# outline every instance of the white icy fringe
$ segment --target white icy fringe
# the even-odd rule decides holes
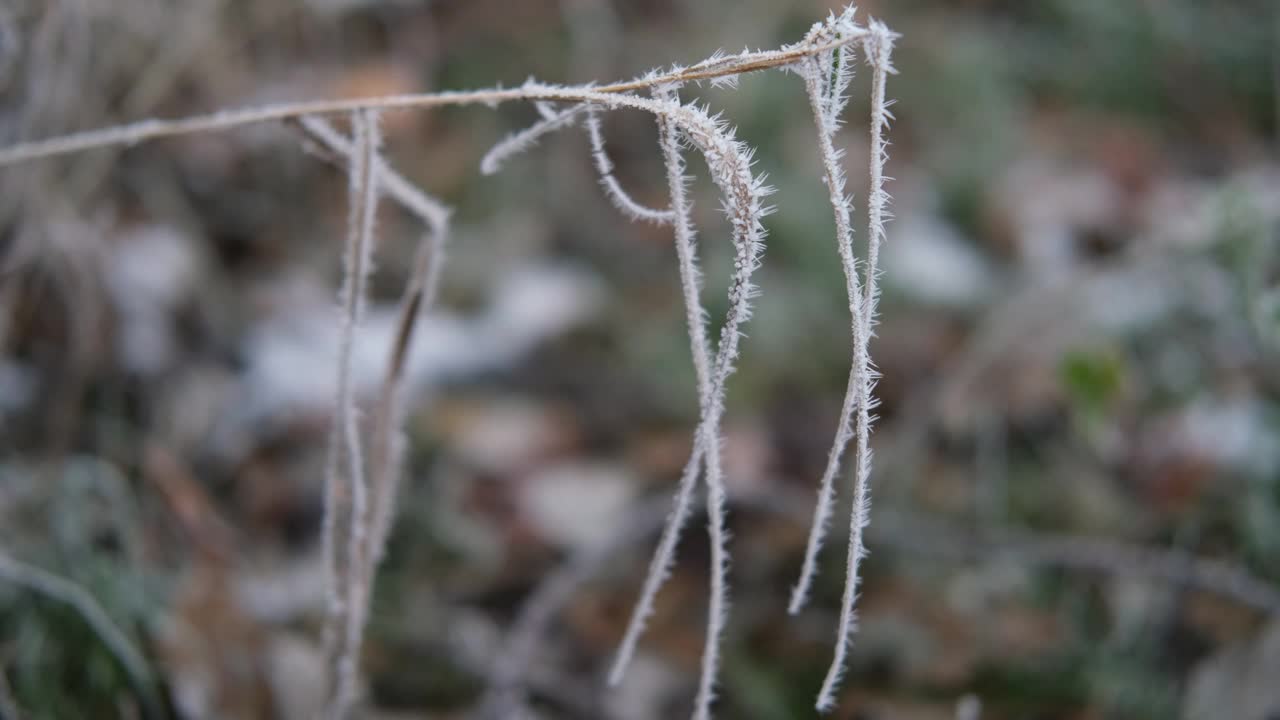
[[[385,161],[375,155],[375,180],[384,192],[421,221],[427,229],[418,246],[411,276],[402,294],[395,341],[389,355],[387,369],[372,420],[369,457],[370,490],[368,508],[370,534],[363,552],[367,559],[367,570],[372,576],[382,559],[394,517],[403,463],[403,426],[407,396],[404,386],[404,364],[420,317],[433,306],[445,258],[451,211],[447,206],[424,192],[394,171]],[[327,149],[350,162],[355,151],[352,144],[325,119],[306,115],[299,120],[304,131]]]
[[[357,661],[363,625],[363,610],[368,588],[362,581],[362,550],[368,530],[366,519],[368,487],[361,436],[352,380],[352,343],[364,312],[367,283],[371,270],[378,188],[375,179],[379,135],[376,110],[359,110],[352,113],[353,151],[349,159],[349,219],[341,299],[342,313],[335,409],[326,475],[326,491],[329,507],[325,521],[324,546],[330,580],[329,617],[325,627],[325,653],[330,677],[328,716],[337,720],[348,716],[357,691]]]
[[[429,233],[442,241],[447,236],[451,210],[440,201],[426,194],[391,168],[382,158],[378,157],[375,165],[376,179],[382,190],[425,224]],[[299,123],[307,134],[319,142],[327,150],[349,161],[355,151],[351,141],[320,116],[308,116],[299,117]]]
[[[723,627],[727,594],[724,580],[727,564],[724,547],[723,508],[726,500],[720,475],[719,450],[719,427],[724,408],[724,388],[738,354],[742,326],[750,317],[750,302],[756,293],[750,279],[759,265],[765,231],[760,221],[768,212],[761,200],[771,192],[751,171],[751,154],[745,144],[738,142],[723,120],[694,105],[684,105],[675,100],[647,99],[632,95],[568,89],[526,82],[525,91],[550,100],[592,103],[611,109],[630,108],[648,111],[678,127],[690,144],[701,152],[721,193],[724,210],[730,221],[735,249],[734,267],[729,290],[729,305],[711,378],[711,403],[701,419],[690,464],[696,468],[703,446],[716,450],[704,453],[708,470],[709,506],[722,508],[710,513],[711,536],[720,538],[719,549],[712,552],[719,570],[713,573],[713,615],[708,630],[695,718],[709,718],[719,660],[719,636]],[[684,520],[673,515],[672,521]]]
[[[869,514],[870,433],[873,384],[876,374],[869,357],[869,341],[873,328],[877,292],[876,271],[888,197],[883,188],[884,132],[889,117],[884,98],[884,78],[891,71],[889,56],[894,36],[882,25],[874,22],[869,29],[855,25],[852,8],[817,25],[798,47],[822,48],[790,66],[804,76],[818,132],[824,171],[837,226],[837,246],[846,278],[853,339],[850,377],[839,424],[822,482],[801,578],[791,598],[790,611],[796,613],[803,605],[816,570],[816,560],[832,511],[835,477],[845,445],[856,436],[856,473],[846,585],[835,657],[816,704],[819,710],[828,711],[835,703],[834,695],[844,668],[849,638],[853,630],[858,568],[865,551],[861,537]],[[722,344],[709,388],[698,387],[704,414],[696,436],[694,449],[678,486],[671,515],[660,540],[608,679],[613,684],[619,682],[634,654],[637,642],[653,609],[654,598],[671,571],[681,529],[688,516],[700,462],[707,467],[709,529],[712,539],[712,584],[710,617],[694,716],[698,720],[709,718],[719,655],[719,641],[728,607],[726,531],[724,525],[725,494],[719,454],[719,423],[723,408],[723,385],[719,371],[733,362]],[[850,199],[844,195],[844,175],[839,163],[844,154],[832,144],[853,72],[853,51],[849,43],[861,39],[867,59],[874,69],[871,186],[866,281],[860,282],[853,246]],[[686,305],[693,314],[698,291],[685,282]],[[678,249],[682,212],[674,187],[672,207],[676,214]],[[699,325],[691,316],[690,329],[697,368],[697,343],[694,334]],[[667,155],[671,135],[660,134],[660,144]],[[711,66],[723,61],[713,58],[700,65]]]
[[[816,556],[831,512],[831,489],[855,409],[856,469],[847,576],[836,655],[817,703],[822,710],[832,707],[852,629],[863,531],[867,521],[873,373],[868,348],[876,310],[876,270],[889,198],[884,190],[885,130],[890,117],[883,93],[894,35],[881,24],[855,25],[851,8],[819,25],[801,43],[779,49],[717,55],[697,64],[608,85],[560,86],[529,82],[520,87],[423,93],[352,99],[323,99],[229,110],[175,119],[154,119],[0,147],[0,166],[90,150],[273,121],[296,121],[348,164],[352,182],[349,239],[345,262],[337,398],[331,446],[326,465],[324,549],[327,575],[326,656],[333,683],[329,717],[348,715],[356,692],[356,659],[373,571],[390,523],[399,458],[398,426],[403,409],[383,398],[373,419],[375,437],[366,468],[350,376],[352,338],[361,314],[371,259],[374,211],[379,188],[426,220],[433,231],[421,254],[402,308],[406,319],[389,363],[386,393],[399,393],[398,365],[418,307],[429,302],[439,265],[427,261],[439,257],[447,211],[411,186],[377,157],[376,111],[530,101],[543,118],[533,126],[503,140],[486,155],[481,169],[488,173],[550,131],[572,124],[582,111],[631,109],[651,113],[666,130],[660,149],[668,156],[675,142],[701,153],[721,194],[735,249],[727,312],[714,359],[707,357],[704,322],[697,298],[692,226],[676,230],[696,368],[699,364],[700,419],[692,449],[664,535],[610,678],[621,677],[652,607],[652,598],[668,574],[700,467],[706,469],[713,568],[710,615],[694,718],[709,719],[719,661],[719,642],[728,610],[725,493],[720,456],[720,432],[726,380],[732,374],[754,290],[751,280],[763,245],[766,186],[751,170],[751,153],[719,119],[695,104],[683,104],[668,94],[686,83],[731,84],[738,75],[771,68],[798,71],[805,77],[822,145],[824,168],[837,221],[837,245],[847,272],[852,267],[850,211],[832,138],[852,75],[852,43],[860,42],[873,70],[868,252],[862,288],[850,277],[850,308],[854,333],[851,384],[857,392],[847,397],[820,494],[810,554]],[[349,143],[317,118],[323,115],[352,113],[353,139]],[[689,212],[673,187],[672,225]],[[794,609],[803,603],[810,567],[792,597]],[[615,182],[603,181],[614,203],[627,196]],[[684,174],[668,159],[669,182],[674,172],[682,186]]]
[[[846,667],[846,658],[851,637],[856,625],[856,604],[860,562],[866,553],[862,537],[870,514],[869,481],[872,454],[869,444],[873,385],[875,381],[868,345],[874,326],[878,297],[877,282],[879,250],[885,235],[884,224],[889,214],[886,208],[890,198],[884,188],[884,166],[887,159],[887,145],[884,134],[891,116],[885,97],[886,75],[892,71],[891,54],[895,36],[881,23],[871,22],[869,35],[864,39],[864,53],[873,73],[870,132],[870,188],[868,204],[868,249],[863,300],[862,327],[858,334],[860,343],[855,350],[854,364],[861,368],[861,380],[858,384],[855,482],[846,567],[846,578],[834,656],[816,702],[816,708],[825,713],[836,705],[836,693]]]
[[[577,121],[577,117],[586,109],[586,105],[576,105],[557,113],[544,103],[538,103],[538,110],[543,119],[524,129],[507,136],[494,145],[483,157],[480,164],[481,174],[490,175],[498,173],[508,158],[533,148],[544,135],[571,125]]]
[[[833,512],[834,482],[843,452],[853,435],[852,415],[868,370],[857,358],[858,348],[865,346],[863,335],[866,329],[851,222],[852,198],[844,195],[845,177],[841,164],[844,153],[834,147],[833,141],[841,113],[847,102],[845,91],[853,73],[852,50],[842,44],[837,52],[828,51],[807,59],[800,68],[815,121],[826,184],[835,219],[836,243],[846,281],[846,289],[851,321],[851,367],[836,433],[822,478],[799,580],[793,590],[788,608],[790,614],[798,614],[806,602],[817,567],[817,558]],[[814,26],[804,42],[823,43],[839,38],[854,29],[851,10],[846,10],[844,14]]]
[[[320,116],[300,117],[301,128],[339,162],[348,165],[352,196],[348,246],[361,246],[364,255],[347,255],[342,303],[355,299],[358,320],[365,290],[352,287],[352,272],[371,272],[377,197],[375,185],[425,224],[426,231],[418,246],[411,277],[403,292],[394,343],[390,350],[382,387],[372,414],[367,462],[353,468],[352,478],[360,477],[367,463],[367,491],[363,482],[352,488],[349,507],[342,483],[340,458],[328,471],[329,490],[337,489],[339,501],[326,507],[324,540],[332,608],[325,626],[326,653],[330,660],[331,715],[350,714],[358,682],[358,656],[375,573],[382,559],[394,517],[403,463],[403,426],[407,393],[404,383],[404,364],[420,316],[432,306],[441,273],[451,211],[398,174],[377,155],[377,117],[371,114],[353,119],[351,141]],[[349,401],[335,403],[335,428],[342,426],[347,454],[351,455],[351,437],[345,433],[355,412],[351,398],[350,354],[352,338],[344,334],[341,340],[346,355],[340,359],[339,393]],[[348,539],[345,549],[337,543],[344,534]],[[360,259],[359,268],[350,265],[352,256]],[[330,453],[344,449],[331,444]]]
[[[713,377],[705,315],[700,299],[700,274],[697,264],[695,236],[678,131],[668,119],[659,117],[659,142],[666,164],[678,258],[700,406],[700,424],[694,440],[694,448],[682,474],[671,511],[610,674],[610,683],[619,682],[634,654],[638,639],[651,615],[656,594],[670,573],[680,533],[690,512],[699,466],[705,463],[709,498],[707,505],[712,553],[711,586],[706,642],[694,718],[709,718],[718,666],[719,640],[727,614],[728,599],[727,578],[728,567],[727,532],[725,525],[726,496],[721,465],[718,425],[723,411],[724,385],[737,344],[726,343],[724,334],[716,357]],[[729,315],[738,314],[745,319],[750,292],[744,292],[735,301]],[[664,86],[654,94],[661,99],[674,102],[676,88]],[[755,193],[762,196],[767,191],[756,183]]]
[[[605,150],[602,130],[597,109],[589,108],[586,124],[595,165],[600,178],[600,183],[610,201],[625,215],[632,219],[662,224],[673,223],[677,211],[674,207],[674,199],[672,209],[660,210],[648,207],[632,199],[613,174],[614,167]]]

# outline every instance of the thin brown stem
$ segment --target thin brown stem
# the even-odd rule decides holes
[[[585,102],[593,96],[623,94],[655,87],[742,74],[785,66],[852,41],[861,35],[848,37],[834,43],[783,50],[739,54],[676,71],[603,86],[571,86],[562,87],[529,85],[519,88],[394,95],[364,98],[324,99],[223,111],[171,120],[154,119],[13,145],[0,150],[0,166],[38,159],[115,146],[133,146],[150,140],[196,133],[227,130],[251,124],[291,119],[311,115],[334,115],[365,109],[386,110],[479,104],[494,105],[504,102],[550,100]]]

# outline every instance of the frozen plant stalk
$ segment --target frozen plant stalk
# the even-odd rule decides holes
[[[889,118],[884,88],[894,36],[882,24],[856,25],[852,8],[816,26],[802,42],[779,49],[715,55],[698,63],[607,85],[560,86],[530,81],[519,87],[311,101],[229,110],[178,119],[156,119],[0,147],[0,166],[111,146],[133,145],[158,138],[224,130],[269,121],[297,121],[350,171],[351,207],[345,260],[335,413],[326,468],[324,546],[327,581],[325,656],[331,684],[327,716],[338,720],[349,715],[357,693],[357,663],[372,579],[393,518],[400,459],[399,425],[403,417],[403,366],[417,315],[434,294],[448,211],[396,174],[378,155],[377,113],[381,110],[533,102],[543,119],[500,143],[482,161],[482,172],[497,172],[507,158],[532,146],[541,136],[572,125],[585,113],[596,167],[608,198],[632,218],[673,226],[687,313],[700,408],[698,427],[667,523],[610,676],[620,681],[652,609],[654,597],[669,574],[700,471],[705,472],[712,565],[708,623],[693,717],[709,719],[719,664],[719,643],[728,615],[727,495],[720,450],[726,384],[734,369],[755,291],[752,278],[763,249],[766,185],[752,170],[752,152],[717,115],[675,96],[680,87],[703,81],[731,88],[739,75],[773,68],[796,71],[805,79],[836,225],[836,244],[846,276],[853,342],[849,387],[823,480],[804,567],[790,607],[797,612],[806,599],[833,502],[834,481],[845,444],[856,440],[855,476],[845,591],[834,660],[817,703],[821,710],[832,707],[852,630],[863,532],[868,516],[869,441],[874,374],[868,348],[876,312],[876,271],[888,201],[884,188],[885,132]],[[430,228],[402,306],[401,322],[365,450],[352,381],[352,352],[372,263],[376,205],[380,190],[423,219]],[[728,307],[713,357],[699,295],[699,279],[682,149],[700,153],[720,194],[734,249]],[[853,50],[859,44],[872,71],[871,188],[868,203],[868,252],[861,280],[852,249],[851,210],[834,138],[852,74]],[[652,209],[633,201],[614,177],[596,114],[623,109],[647,112],[657,119],[671,200],[669,209]],[[321,117],[349,113],[353,130],[350,142]]]
[[[869,445],[873,400],[872,391],[876,376],[870,357],[869,343],[874,327],[878,293],[877,279],[879,250],[885,235],[884,224],[889,214],[887,208],[889,197],[884,187],[884,166],[887,159],[887,144],[884,135],[891,117],[885,97],[886,76],[892,71],[891,54],[895,36],[882,23],[872,22],[863,41],[865,55],[873,73],[871,103],[868,220],[868,247],[860,319],[855,315],[855,344],[853,364],[856,375],[857,406],[855,477],[846,565],[846,575],[834,656],[816,702],[816,709],[825,713],[834,707],[838,688],[847,664],[846,655],[856,624],[856,603],[860,564],[866,553],[862,537],[870,515],[869,483],[872,452]],[[816,521],[810,532],[820,536],[822,528]],[[829,176],[828,184],[835,184]]]
[[[805,60],[800,66],[816,127],[823,168],[823,181],[827,187],[835,221],[836,244],[846,282],[846,292],[851,319],[852,357],[849,377],[835,436],[822,478],[799,581],[793,589],[788,610],[790,614],[797,614],[806,602],[817,567],[817,558],[830,521],[834,499],[834,482],[844,450],[854,433],[852,415],[859,402],[868,369],[859,357],[867,327],[854,248],[851,218],[852,198],[845,195],[845,176],[841,164],[844,153],[834,147],[834,137],[839,125],[840,114],[847,103],[845,92],[853,71],[853,48],[841,44],[837,49],[821,53]],[[815,25],[803,42],[813,44],[829,42],[854,29],[851,9],[840,16]]]
[[[325,627],[325,652],[329,681],[328,716],[336,720],[347,717],[355,697],[357,681],[357,661],[363,626],[363,611],[369,590],[364,569],[364,549],[368,532],[367,517],[368,487],[363,446],[353,388],[352,355],[355,336],[363,315],[368,277],[371,271],[378,189],[375,177],[379,141],[376,111],[362,110],[352,112],[353,148],[349,161],[350,171],[348,234],[344,262],[344,282],[341,294],[342,320],[338,354],[337,394],[326,474],[326,512],[324,542],[330,592],[329,615]]]

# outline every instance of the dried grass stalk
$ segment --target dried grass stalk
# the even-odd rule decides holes
[[[856,25],[851,9],[816,26],[802,42],[781,49],[714,56],[697,64],[605,86],[556,86],[531,81],[518,88],[311,101],[222,112],[173,120],[151,120],[0,148],[0,165],[193,133],[217,131],[265,121],[294,120],[350,172],[350,214],[344,272],[336,402],[326,472],[324,545],[329,593],[324,646],[331,682],[329,717],[346,718],[357,698],[357,663],[372,581],[393,521],[403,453],[400,429],[405,412],[405,369],[418,316],[436,294],[449,211],[394,172],[378,155],[377,113],[384,110],[526,101],[536,105],[542,120],[497,144],[481,162],[484,173],[498,171],[503,161],[586,113],[596,167],[609,199],[632,218],[673,225],[701,409],[693,447],[675,495],[674,504],[609,679],[617,683],[633,655],[656,594],[670,572],[679,536],[690,512],[700,470],[705,471],[712,558],[709,616],[694,718],[710,718],[719,663],[719,643],[729,613],[727,495],[722,465],[720,432],[726,391],[755,294],[752,278],[763,252],[765,199],[772,191],[752,169],[752,152],[719,117],[675,97],[681,85],[704,80],[731,86],[742,73],[775,68],[800,71],[809,93],[836,224],[837,246],[846,275],[854,339],[849,389],[823,481],[804,570],[792,598],[793,613],[803,603],[831,508],[834,479],[845,444],[856,438],[856,470],[847,581],[835,658],[817,706],[831,707],[851,630],[863,533],[868,515],[869,438],[874,375],[868,349],[876,308],[876,266],[888,199],[884,189],[885,130],[889,118],[884,86],[894,36],[881,24]],[[377,199],[383,190],[428,225],[402,304],[397,336],[374,410],[366,448],[352,382],[352,352],[372,265]],[[719,191],[735,251],[727,312],[713,357],[707,335],[683,156],[684,148],[701,154]],[[851,202],[844,194],[841,155],[832,142],[852,76],[853,45],[860,42],[873,71],[868,256],[860,286],[852,249]],[[623,108],[651,113],[657,120],[672,204],[666,211],[635,203],[614,177],[596,115]],[[319,116],[349,112],[353,130],[350,141]]]

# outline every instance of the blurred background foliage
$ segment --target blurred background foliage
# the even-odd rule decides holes
[[[895,214],[883,260],[886,294],[873,353],[882,372],[871,551],[853,662],[836,718],[1274,718],[1280,711],[1280,626],[1271,612],[1122,564],[1105,569],[977,544],[984,531],[1014,531],[1013,538],[1098,539],[1221,561],[1274,586],[1280,572],[1280,11],[1272,1],[903,0],[861,4],[899,33],[890,172]],[[270,125],[0,169],[0,550],[76,583],[92,594],[147,658],[156,686],[139,685],[71,608],[19,584],[0,583],[0,717],[310,718],[318,695],[319,491],[330,404],[345,182],[286,126]],[[529,106],[387,113],[387,156],[406,175],[457,209],[442,294],[413,357],[410,474],[368,633],[366,718],[476,718],[505,634],[544,578],[601,547],[675,485],[698,413],[669,231],[624,222],[599,193],[581,129],[563,131],[488,178],[476,166],[492,142],[537,118]],[[286,100],[553,82],[608,81],[727,50],[791,43],[835,6],[813,0],[438,0],[13,0],[0,7],[0,141],[8,143],[112,123]],[[848,371],[849,318],[803,85],[792,75],[745,76],[737,89],[689,88],[684,94],[725,112],[776,187],[758,306],[730,392],[725,449],[732,496],[734,600],[718,716],[763,720],[808,717],[834,639],[843,543],[830,543],[813,607],[794,619],[783,614]],[[636,592],[655,533],[625,544],[577,585],[546,627],[527,679],[530,706],[545,718],[672,718],[689,708],[705,613],[707,546],[695,521],[631,678],[612,692],[600,680]],[[376,386],[394,307],[420,230],[387,206],[368,332],[356,356],[364,389]],[[665,183],[651,118],[622,113],[604,119],[610,151],[624,185],[650,205],[664,204]],[[704,167],[691,161],[710,316],[721,317],[732,248]],[[842,135],[856,205],[864,209],[868,73],[859,73]]]

